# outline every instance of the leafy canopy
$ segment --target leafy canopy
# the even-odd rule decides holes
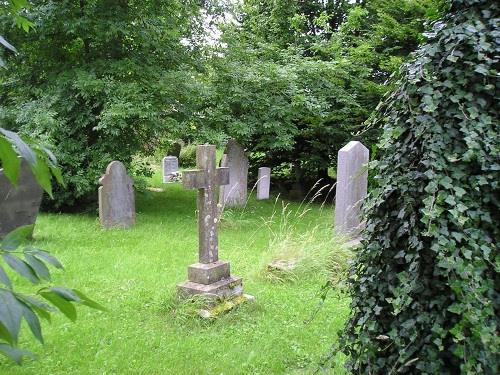
[[[5,37],[18,48],[18,54],[9,59],[9,69],[0,72],[0,103],[0,118],[8,129],[38,138],[51,145],[60,164],[67,187],[64,191],[58,188],[53,202],[47,202],[59,209],[95,200],[98,179],[109,162],[113,160],[120,160],[128,166],[135,154],[149,149],[148,145],[164,134],[182,134],[185,120],[191,113],[191,101],[195,101],[197,86],[192,77],[196,58],[201,59],[198,48],[200,4],[196,1],[132,1],[106,0],[60,1],[34,0],[25,15],[34,23],[34,31],[27,34],[8,32]],[[0,16],[0,24],[5,27],[11,22],[9,18]]]

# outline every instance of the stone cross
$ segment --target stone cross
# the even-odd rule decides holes
[[[162,159],[163,181],[164,183],[168,183],[173,182],[173,179],[175,175],[178,171],[178,158],[175,156],[167,156]]]
[[[363,225],[361,221],[361,211],[360,207],[367,194],[367,179],[368,173],[365,165],[369,160],[369,151],[363,144],[357,141],[352,141],[338,151],[337,177],[335,211],[335,227],[337,232],[353,237],[357,236],[361,230]]]
[[[42,200],[43,192],[32,172],[28,162],[22,159],[21,162],[17,186],[12,185],[4,174],[2,169],[0,169],[0,237],[4,236],[11,231],[21,226],[30,225],[35,224],[39,209]]]
[[[197,149],[197,170],[183,172],[183,184],[185,188],[198,189],[197,207],[198,211],[199,251],[199,262],[188,266],[188,281],[178,285],[179,291],[184,295],[190,295],[201,294],[211,298],[230,298],[242,295],[242,278],[230,276],[230,262],[219,261],[218,252],[218,244],[217,225],[218,221],[217,190],[218,186],[227,185],[229,181],[229,168],[216,168],[216,147],[212,145],[199,145]]]
[[[197,203],[199,219],[198,221],[199,239],[199,259],[200,263],[211,263],[218,260],[218,247],[217,224],[218,219],[217,196],[217,187],[229,183],[229,168],[216,168],[216,147],[212,145],[200,145],[197,149],[197,170],[183,172],[183,184],[185,188],[194,189],[198,189],[198,196]]]
[[[257,193],[257,198],[258,200],[262,200],[269,199],[271,169],[267,167],[262,167],[258,169]]]
[[[128,175],[125,167],[120,161],[112,161],[108,166],[104,175],[98,180],[101,185],[98,190],[99,206],[99,216],[101,224],[104,228],[108,228],[116,226],[127,227],[132,227],[135,223],[135,201],[133,183],[132,179]]]

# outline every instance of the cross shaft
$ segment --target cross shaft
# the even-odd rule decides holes
[[[197,148],[197,170],[187,171],[183,172],[183,184],[185,188],[194,189],[198,189],[197,207],[198,211],[199,249],[199,262],[205,264],[218,261],[218,242],[217,227],[218,217],[217,196],[216,192],[218,186],[229,184],[229,168],[216,168],[216,147],[213,145],[199,145]]]

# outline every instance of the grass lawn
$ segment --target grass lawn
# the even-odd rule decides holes
[[[320,291],[329,276],[325,264],[342,252],[339,240],[331,240],[330,224],[332,219],[331,207],[321,208],[319,204],[311,205],[305,210],[295,202],[283,208],[281,200],[255,201],[252,196],[245,210],[227,210],[222,221],[219,235],[221,260],[230,260],[232,274],[243,277],[245,292],[256,297],[256,301],[245,305],[212,321],[206,321],[192,315],[189,304],[179,304],[175,297],[175,285],[187,279],[187,265],[197,261],[196,191],[184,191],[179,184],[161,185],[159,175],[154,175],[152,185],[165,188],[166,192],[137,196],[137,225],[129,230],[101,230],[96,215],[40,214],[34,236],[38,246],[55,254],[66,267],[65,273],[53,269],[53,283],[79,289],[110,309],[107,314],[79,306],[77,322],[73,323],[56,313],[51,324],[43,323],[46,344],[42,346],[32,339],[25,326],[20,346],[38,354],[38,360],[26,360],[22,368],[1,359],[0,374],[278,374],[313,373],[322,357],[328,352],[347,316],[348,298],[331,295],[311,321],[320,301]],[[280,282],[270,277],[264,268],[268,261],[286,255],[303,254],[306,259],[296,272]],[[340,364],[328,373],[344,374]],[[333,252],[333,258],[324,257]]]

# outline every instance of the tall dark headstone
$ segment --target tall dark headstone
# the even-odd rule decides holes
[[[12,185],[4,174],[2,169],[0,169],[0,237],[6,236],[6,234],[20,226],[31,225],[35,224],[39,210],[43,194],[43,190],[37,182],[30,168],[29,163],[22,159],[17,186]]]

